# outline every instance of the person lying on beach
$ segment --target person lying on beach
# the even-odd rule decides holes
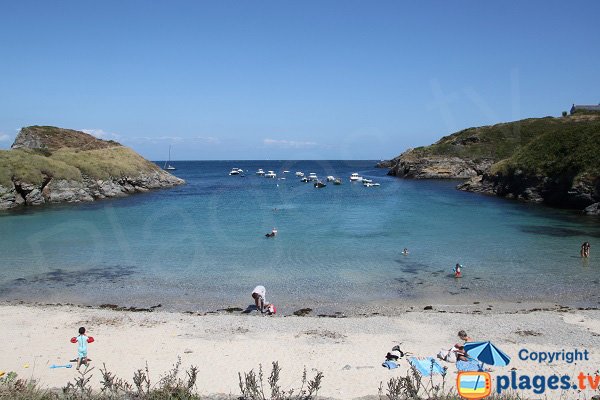
[[[259,285],[254,288],[251,295],[255,302],[256,308],[258,310],[262,313],[264,312],[264,309],[266,301],[265,299],[266,297],[266,290],[264,286]]]
[[[78,344],[78,350],[77,365],[76,369],[78,370],[82,364],[87,367],[88,363],[87,352],[87,343],[94,343],[94,338],[86,335],[86,331],[85,327],[80,327],[78,331],[79,335],[76,337],[71,338],[71,343]]]

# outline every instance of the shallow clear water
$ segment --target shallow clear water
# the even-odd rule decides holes
[[[178,162],[176,174],[188,181],[186,186],[89,204],[57,206],[0,214],[0,299],[145,306],[160,303],[165,307],[183,310],[206,310],[221,306],[246,307],[251,301],[249,293],[257,283],[267,286],[267,299],[285,307],[319,305],[336,310],[365,304],[426,302],[465,303],[475,300],[543,300],[597,307],[599,300],[600,263],[595,255],[600,236],[600,220],[569,212],[457,191],[456,182],[403,180],[385,176],[385,170],[373,169],[374,161],[226,161],[220,162]],[[317,189],[293,176],[296,170],[343,177],[343,185]],[[380,188],[367,188],[348,180],[353,171],[382,183]],[[592,244],[592,258],[584,262],[579,256],[579,246],[586,240]],[[259,168],[275,170],[284,180],[266,179],[253,174]],[[464,265],[464,278],[457,280],[451,277],[451,268],[457,261]],[[248,170],[246,177],[227,175],[232,166]],[[275,226],[280,233],[273,240],[263,236]],[[411,251],[407,257],[400,253],[405,246]]]

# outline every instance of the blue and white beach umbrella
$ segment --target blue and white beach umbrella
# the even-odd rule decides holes
[[[464,344],[464,349],[470,357],[474,358],[485,364],[497,366],[507,366],[510,362],[510,357],[497,347],[487,340],[486,342],[468,342]]]

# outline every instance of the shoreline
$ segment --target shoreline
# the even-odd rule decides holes
[[[575,374],[582,370],[592,374],[600,363],[600,311],[567,309],[539,310],[512,313],[474,314],[427,311],[404,312],[397,315],[347,316],[343,318],[326,318],[279,315],[274,316],[217,314],[196,315],[164,311],[158,308],[151,312],[134,312],[66,305],[17,304],[0,303],[0,335],[5,344],[0,360],[0,370],[17,372],[20,376],[38,379],[43,388],[62,387],[76,376],[75,369],[50,369],[49,365],[66,363],[76,355],[76,349],[69,341],[79,326],[85,326],[96,341],[89,346],[89,355],[95,368],[91,384],[96,390],[100,384],[99,368],[104,364],[112,372],[129,381],[136,370],[147,364],[155,383],[181,356],[183,369],[193,365],[200,366],[198,393],[204,395],[238,395],[238,372],[257,370],[260,363],[268,374],[272,361],[278,361],[282,369],[282,382],[283,387],[296,386],[305,365],[310,378],[319,369],[325,376],[320,396],[338,399],[352,399],[365,396],[376,396],[379,383],[407,373],[408,363],[404,359],[399,369],[388,370],[380,366],[386,354],[394,345],[401,343],[402,349],[416,356],[432,356],[457,342],[456,331],[464,329],[477,340],[491,340],[513,358],[510,366],[493,370],[508,373],[513,366],[521,374]],[[538,351],[559,351],[570,347],[590,350],[590,362],[574,365],[563,362],[547,365],[519,360],[517,354],[522,347]],[[457,370],[453,364],[441,363],[449,368],[446,384],[453,388]],[[534,393],[525,392],[530,398]]]
[[[555,312],[562,313],[580,311],[600,311],[600,307],[571,305],[564,304],[548,301],[518,301],[512,302],[493,300],[486,300],[451,304],[432,301],[412,300],[399,299],[392,301],[376,301],[364,303],[359,307],[355,304],[344,304],[337,308],[329,304],[323,304],[307,302],[302,305],[288,306],[276,305],[278,310],[276,316],[283,317],[296,316],[310,318],[366,318],[379,316],[384,317],[397,317],[411,313],[475,315],[497,315],[528,314],[534,312]],[[148,313],[157,312],[198,316],[213,316],[224,315],[246,317],[257,313],[251,309],[255,306],[249,303],[246,307],[228,303],[206,309],[182,309],[170,307],[158,302],[153,304],[145,303],[111,303],[91,304],[72,302],[47,302],[16,299],[12,300],[0,300],[0,306],[51,307],[69,307],[88,310],[108,310],[129,313]]]

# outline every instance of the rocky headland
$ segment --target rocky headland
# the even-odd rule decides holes
[[[542,203],[563,208],[579,209],[590,215],[600,215],[600,114],[571,114],[561,118],[534,118],[488,126],[469,128],[444,137],[432,145],[408,150],[392,160],[380,162],[377,167],[389,168],[388,174],[403,178],[426,179],[463,179],[457,189],[531,202]]]
[[[30,126],[21,129],[10,150],[0,151],[0,210],[14,209],[18,207],[67,202],[71,203],[86,202],[116,197],[184,184],[183,180],[172,175],[128,148],[114,141],[105,141],[79,131],[46,126]]]

